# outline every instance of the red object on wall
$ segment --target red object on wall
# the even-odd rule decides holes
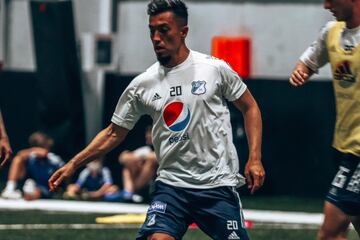
[[[219,36],[215,36],[212,40],[212,55],[225,61],[230,64],[230,65],[241,77],[246,78],[250,77],[251,71],[251,42],[250,38],[246,37],[235,37]]]
[[[46,3],[43,3],[39,5],[39,11],[41,12],[45,12],[46,10],[46,6],[47,8]]]

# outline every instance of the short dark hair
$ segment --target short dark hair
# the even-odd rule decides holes
[[[151,0],[148,6],[147,12],[149,16],[153,16],[159,14],[163,12],[169,11],[173,12],[176,16],[184,20],[184,24],[187,25],[188,21],[188,12],[187,7],[183,1],[181,0]]]

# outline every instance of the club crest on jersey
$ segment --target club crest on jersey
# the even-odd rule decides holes
[[[154,213],[153,215],[149,215],[149,217],[147,219],[147,226],[151,226],[155,224],[156,222],[156,216]]]
[[[177,101],[173,102],[172,102],[165,106],[165,107],[163,111],[163,119],[166,125],[170,130],[174,132],[178,132],[183,131],[187,127],[189,123],[191,118],[191,114],[190,110],[184,103]]]
[[[192,88],[191,90],[192,94],[196,95],[200,95],[205,93],[206,91],[206,87],[205,89],[206,82],[204,81],[194,81],[190,84],[192,84]]]

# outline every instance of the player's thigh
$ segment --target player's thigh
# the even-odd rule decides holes
[[[222,187],[210,190],[201,197],[203,201],[197,205],[192,215],[200,228],[213,239],[238,239],[245,240],[249,239],[245,229],[245,225],[240,198],[237,192],[232,187]]]
[[[163,233],[154,233],[147,237],[147,240],[175,240],[175,238],[167,234]]]
[[[182,238],[191,222],[191,217],[189,213],[189,206],[186,200],[182,197],[181,190],[175,188],[159,182],[155,182],[155,188],[150,205],[148,209],[146,219],[139,232],[137,239],[145,239],[155,233],[162,233],[171,236],[175,239],[182,239]]]

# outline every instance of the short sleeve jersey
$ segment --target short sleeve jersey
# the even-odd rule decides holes
[[[145,72],[134,79],[123,93],[119,100],[112,118],[112,123],[131,130],[141,115],[148,114],[153,120],[153,128],[152,132],[154,149],[159,163],[157,175],[157,180],[175,186],[193,188],[211,188],[221,186],[239,186],[244,184],[244,179],[239,173],[239,161],[233,141],[229,110],[226,100],[233,101],[239,99],[246,90],[246,86],[238,75],[223,61],[191,50],[186,60],[182,63],[172,68],[166,68],[157,63],[153,65]]]

